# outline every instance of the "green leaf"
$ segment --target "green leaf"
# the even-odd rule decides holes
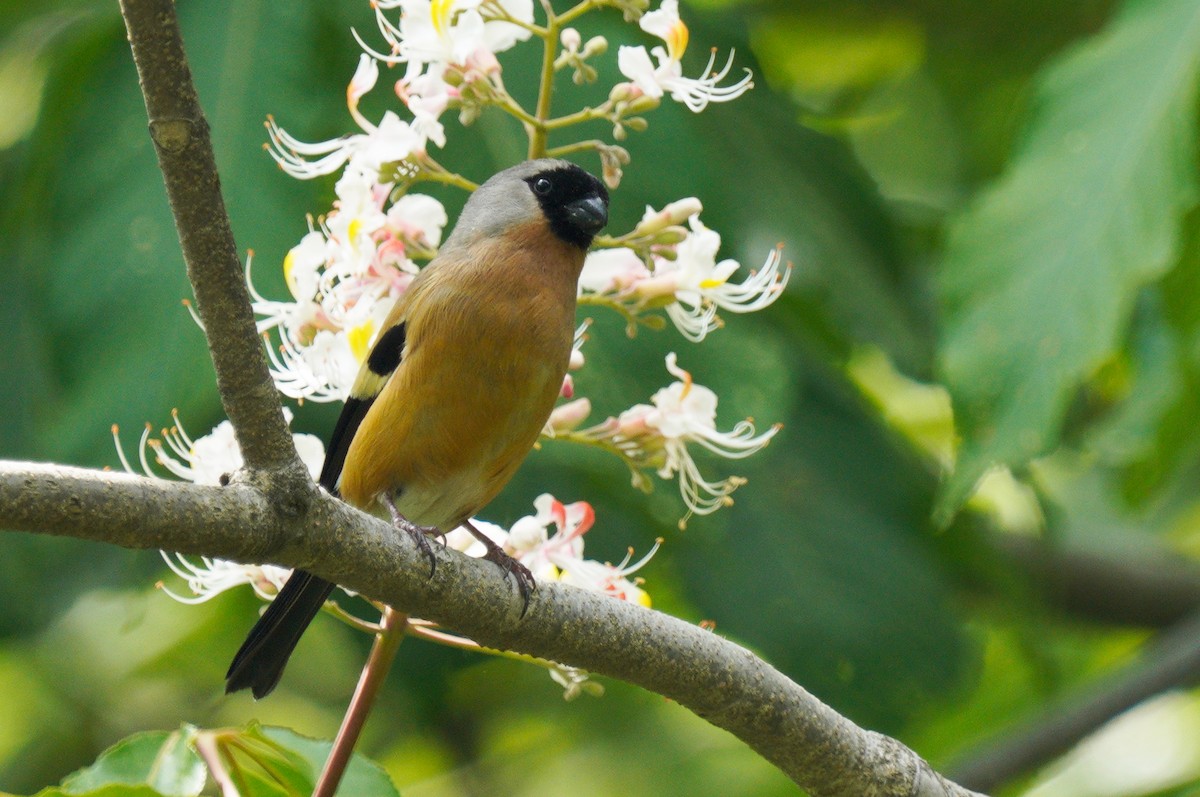
[[[1177,258],[1179,218],[1195,202],[1195,95],[1200,56],[1200,6],[1191,0],[1131,2],[1107,30],[1050,65],[1039,82],[1032,121],[1007,173],[982,195],[950,231],[940,285],[946,327],[940,366],[953,396],[964,440],[958,466],[941,493],[937,514],[943,522],[956,511],[985,470],[995,463],[1019,465],[1055,447],[1072,393],[1119,343],[1138,289],[1164,274]]]
[[[141,733],[128,737],[107,750],[91,765],[68,776],[61,785],[41,792],[38,797],[61,794],[68,795],[129,794],[161,795],[165,797],[195,797],[200,794],[206,780],[206,767],[191,745],[197,730],[185,725],[175,732],[158,731]],[[114,789],[115,785],[127,788]]]
[[[300,797],[311,794],[332,747],[332,742],[304,737],[288,729],[252,724],[239,733],[221,732],[218,743],[230,754],[227,759],[231,775],[248,797],[286,795]],[[343,797],[399,797],[399,793],[384,770],[376,764],[356,754],[345,771],[337,793]]]
[[[345,797],[399,797],[399,793],[384,770],[377,764],[362,756],[354,755],[337,792]],[[329,754],[332,744],[327,741],[311,739],[281,727],[266,727],[262,729],[263,735],[280,746],[291,751],[308,764],[314,773],[319,773]]]
[[[162,797],[161,793],[146,785],[111,784],[84,792],[69,791],[61,787],[50,787],[39,792],[35,797]],[[0,797],[12,797],[4,793],[0,793]]]

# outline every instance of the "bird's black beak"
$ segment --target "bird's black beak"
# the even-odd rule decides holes
[[[568,216],[573,224],[589,235],[594,235],[604,228],[608,220],[608,209],[607,202],[600,196],[589,196],[570,203],[565,207]]]

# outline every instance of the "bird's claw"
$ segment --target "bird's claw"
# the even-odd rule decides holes
[[[491,546],[483,558],[498,565],[505,572],[505,579],[510,573],[514,578],[523,601],[521,617],[526,614],[532,593],[536,588],[536,583],[531,572],[526,566],[497,546]]]
[[[487,552],[482,558],[499,566],[502,570],[506,579],[510,573],[516,581],[518,589],[523,601],[521,615],[522,619],[528,610],[530,598],[536,587],[536,583],[530,570],[523,564],[507,553],[496,543],[477,528],[469,521],[463,521],[463,527],[485,546]]]
[[[429,579],[435,575],[437,562],[436,555],[431,544],[429,535],[432,532],[436,533],[436,529],[429,529],[410,523],[404,526],[400,526],[410,537],[417,545],[417,546],[428,559],[430,563],[430,572]]]
[[[431,580],[436,572],[437,561],[436,556],[429,539],[431,535],[439,535],[443,549],[445,548],[445,537],[437,528],[418,525],[410,521],[402,515],[396,507],[390,496],[384,496],[384,503],[391,515],[393,524],[396,528],[406,533],[428,559],[430,563],[430,576]]]

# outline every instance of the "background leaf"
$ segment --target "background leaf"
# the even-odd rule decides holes
[[[205,784],[207,770],[192,746],[196,729],[186,725],[176,732],[155,731],[135,734],[121,741],[102,753],[94,763],[68,776],[61,785],[40,791],[36,797],[57,797],[69,795],[73,797],[198,797]]]
[[[1200,56],[1200,7],[1187,0],[1131,3],[1105,33],[1062,58],[1039,82],[1032,121],[1007,172],[952,226],[939,281],[946,331],[939,362],[955,401],[964,440],[957,467],[944,489],[938,507],[943,520],[958,507],[984,471],[995,462],[1019,466],[1054,446],[1072,393],[1119,345],[1138,289],[1166,272],[1178,255],[1180,218],[1195,201],[1195,95]]]

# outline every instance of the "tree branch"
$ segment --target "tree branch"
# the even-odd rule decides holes
[[[1098,622],[1155,628],[1167,628],[1184,620],[1200,609],[1200,568],[1192,561],[1166,550],[1139,545],[1136,549],[1114,553],[1056,544],[1035,538],[1014,534],[988,533],[981,536],[981,543],[996,550],[1029,575],[1050,603],[1075,616]]]
[[[950,769],[957,780],[983,790],[992,789],[1034,770],[1058,757],[1111,719],[1147,699],[1170,689],[1194,685],[1200,678],[1200,611],[1163,633],[1145,649],[1137,662],[1048,709],[1016,729],[963,755]]]
[[[464,633],[484,646],[542,657],[629,682],[668,697],[743,740],[816,797],[968,797],[975,794],[944,779],[914,752],[893,739],[859,728],[747,650],[711,632],[669,616],[600,594],[555,583],[540,584],[523,619],[520,597],[494,565],[434,546],[439,563],[431,580],[428,559],[407,536],[325,494],[318,495],[301,518],[283,519],[252,484],[235,481],[227,487],[205,487],[52,465],[0,462],[0,528],[110,542],[130,548],[161,548],[249,562],[267,561],[306,569],[381,602]]]
[[[120,0],[148,114],[150,134],[156,150],[199,315],[205,331],[225,412],[232,424],[248,467],[263,477],[278,476],[276,488],[293,492],[292,501],[303,501],[309,478],[294,448],[255,325],[248,291],[222,196],[207,123],[198,100],[183,46],[172,0]]]

